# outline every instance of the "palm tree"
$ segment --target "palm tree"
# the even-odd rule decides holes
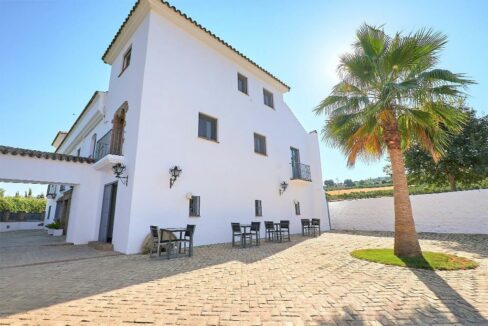
[[[436,68],[440,52],[447,42],[447,37],[443,34],[426,29],[406,35],[398,33],[392,37],[386,34],[383,28],[364,24],[358,30],[352,52],[341,56],[338,71],[341,81],[333,87],[331,94],[318,105],[314,111],[317,115],[324,114],[329,115],[322,130],[323,139],[332,145],[341,149],[347,157],[348,166],[354,166],[357,158],[370,159],[380,159],[386,152],[390,158],[394,190],[395,232],[394,254],[398,256],[413,257],[422,255],[415,228],[404,165],[403,151],[414,143],[418,144],[429,152],[435,160],[439,159],[448,143],[450,134],[461,132],[466,117],[457,103],[465,97],[460,88],[474,82],[462,75]]]

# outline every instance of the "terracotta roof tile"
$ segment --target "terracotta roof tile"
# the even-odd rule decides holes
[[[175,7],[171,5],[165,0],[160,0],[162,4],[173,10],[173,11],[181,16],[197,27],[211,36],[216,40],[230,49],[247,61],[272,78],[276,81],[284,86],[289,90],[291,90],[289,86],[262,67],[243,54],[228,43],[204,27],[187,15]],[[119,29],[102,57],[102,59],[105,63],[105,58],[113,45],[137,7],[142,0],[137,0],[126,18]]]
[[[91,158],[74,156],[72,155],[63,154],[48,152],[26,149],[18,148],[6,146],[0,146],[0,154],[5,154],[16,155],[47,159],[65,161],[79,163],[92,163],[95,161]]]

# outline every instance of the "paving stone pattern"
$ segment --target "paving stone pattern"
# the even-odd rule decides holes
[[[279,244],[262,242],[262,246],[246,249],[233,248],[228,244],[215,245],[195,248],[194,257],[170,260],[149,258],[144,255],[121,255],[20,267],[0,268],[0,325],[112,325],[140,323],[158,325],[409,325],[488,325],[488,236],[423,234],[421,243],[424,250],[433,250],[461,255],[474,259],[481,264],[476,270],[432,272],[389,266],[354,259],[348,253],[357,248],[391,247],[394,241],[389,233],[328,232],[317,238],[292,237],[292,242]]]

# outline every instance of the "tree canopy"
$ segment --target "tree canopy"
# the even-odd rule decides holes
[[[478,118],[473,109],[465,109],[466,115],[468,117],[466,125],[461,133],[453,135],[443,157],[437,163],[417,143],[405,152],[405,164],[409,179],[414,183],[420,183],[436,185],[440,186],[449,184],[452,190],[456,190],[457,184],[469,185],[478,183],[488,177],[488,115]]]

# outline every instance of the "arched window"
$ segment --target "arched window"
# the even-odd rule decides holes
[[[128,109],[127,101],[116,111],[112,123],[113,123],[112,136],[111,142],[110,153],[116,155],[122,155],[122,148],[124,140],[124,131],[126,120],[126,113]]]
[[[96,133],[94,134],[93,135],[91,139],[91,148],[90,146],[91,152],[91,157],[93,158],[95,157],[97,141],[97,135]]]

